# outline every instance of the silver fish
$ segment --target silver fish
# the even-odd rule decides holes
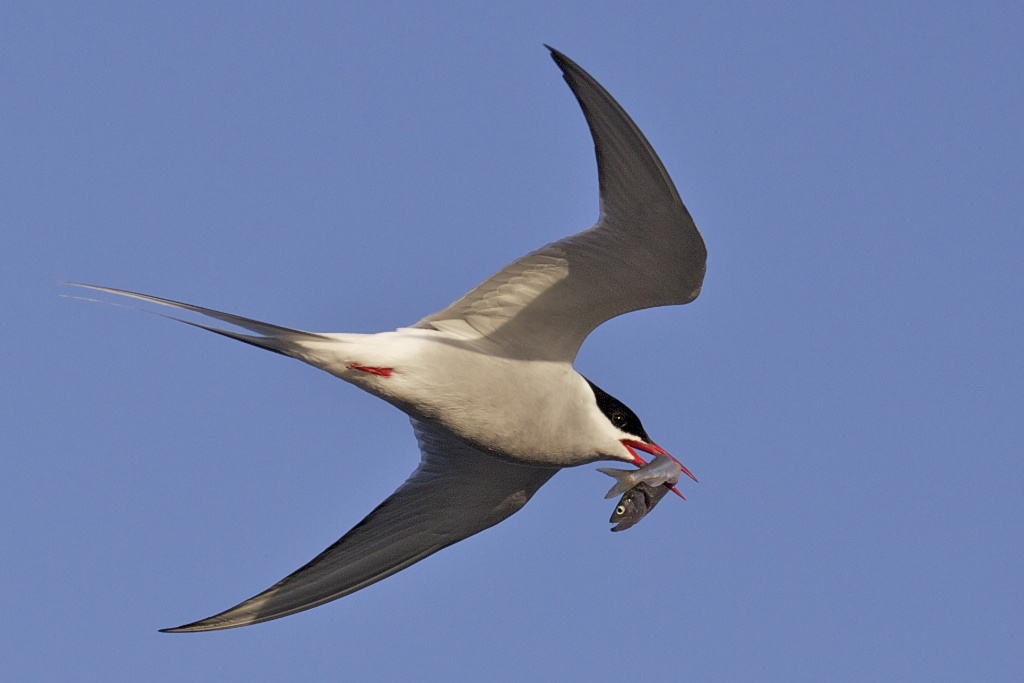
[[[612,533],[630,528],[646,516],[671,489],[671,484],[652,486],[644,482],[639,483],[625,492],[614,510],[610,519],[610,523],[618,523],[611,529]]]
[[[604,498],[610,498],[634,488],[642,482],[655,487],[665,484],[673,485],[678,482],[682,469],[678,462],[665,455],[658,455],[649,463],[635,470],[626,470],[614,468],[597,468],[598,471],[614,478],[616,482]]]

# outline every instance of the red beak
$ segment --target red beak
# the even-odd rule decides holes
[[[656,444],[624,439],[622,442],[632,456],[635,464],[639,467],[645,465],[646,461],[636,453],[637,449],[653,455],[663,455],[668,457],[678,464],[682,472],[684,473],[695,482],[697,482],[696,478],[680,461]],[[674,485],[672,491],[685,500],[685,498]]]

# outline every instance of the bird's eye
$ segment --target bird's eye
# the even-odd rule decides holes
[[[616,514],[620,515],[625,514],[626,511],[625,506],[620,504],[620,505],[616,507]]]
[[[620,427],[624,426],[627,421],[625,416],[620,413],[616,413],[613,417],[612,421],[615,426]]]

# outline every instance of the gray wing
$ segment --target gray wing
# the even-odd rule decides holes
[[[226,629],[277,619],[340,598],[385,578],[446,547],[502,521],[523,507],[536,491],[556,473],[559,469],[523,466],[497,459],[465,444],[441,427],[412,419],[413,426],[422,452],[421,463],[409,479],[348,533],[300,569],[259,594],[222,613],[164,632],[187,632]]]
[[[688,303],[698,296],[705,272],[706,252],[704,242],[660,160],[633,121],[600,84],[562,53],[549,48],[583,111],[595,142],[600,188],[600,216],[594,227],[543,247],[502,269],[450,306],[419,321],[414,327],[434,328],[465,339],[476,339],[490,344],[492,352],[520,358],[572,361],[587,334],[606,320],[630,311],[657,306]]]

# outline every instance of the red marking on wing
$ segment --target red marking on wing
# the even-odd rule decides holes
[[[393,368],[386,368],[365,366],[357,363],[349,363],[348,368],[359,371],[365,372],[367,373],[384,377],[390,377],[393,372]]]

